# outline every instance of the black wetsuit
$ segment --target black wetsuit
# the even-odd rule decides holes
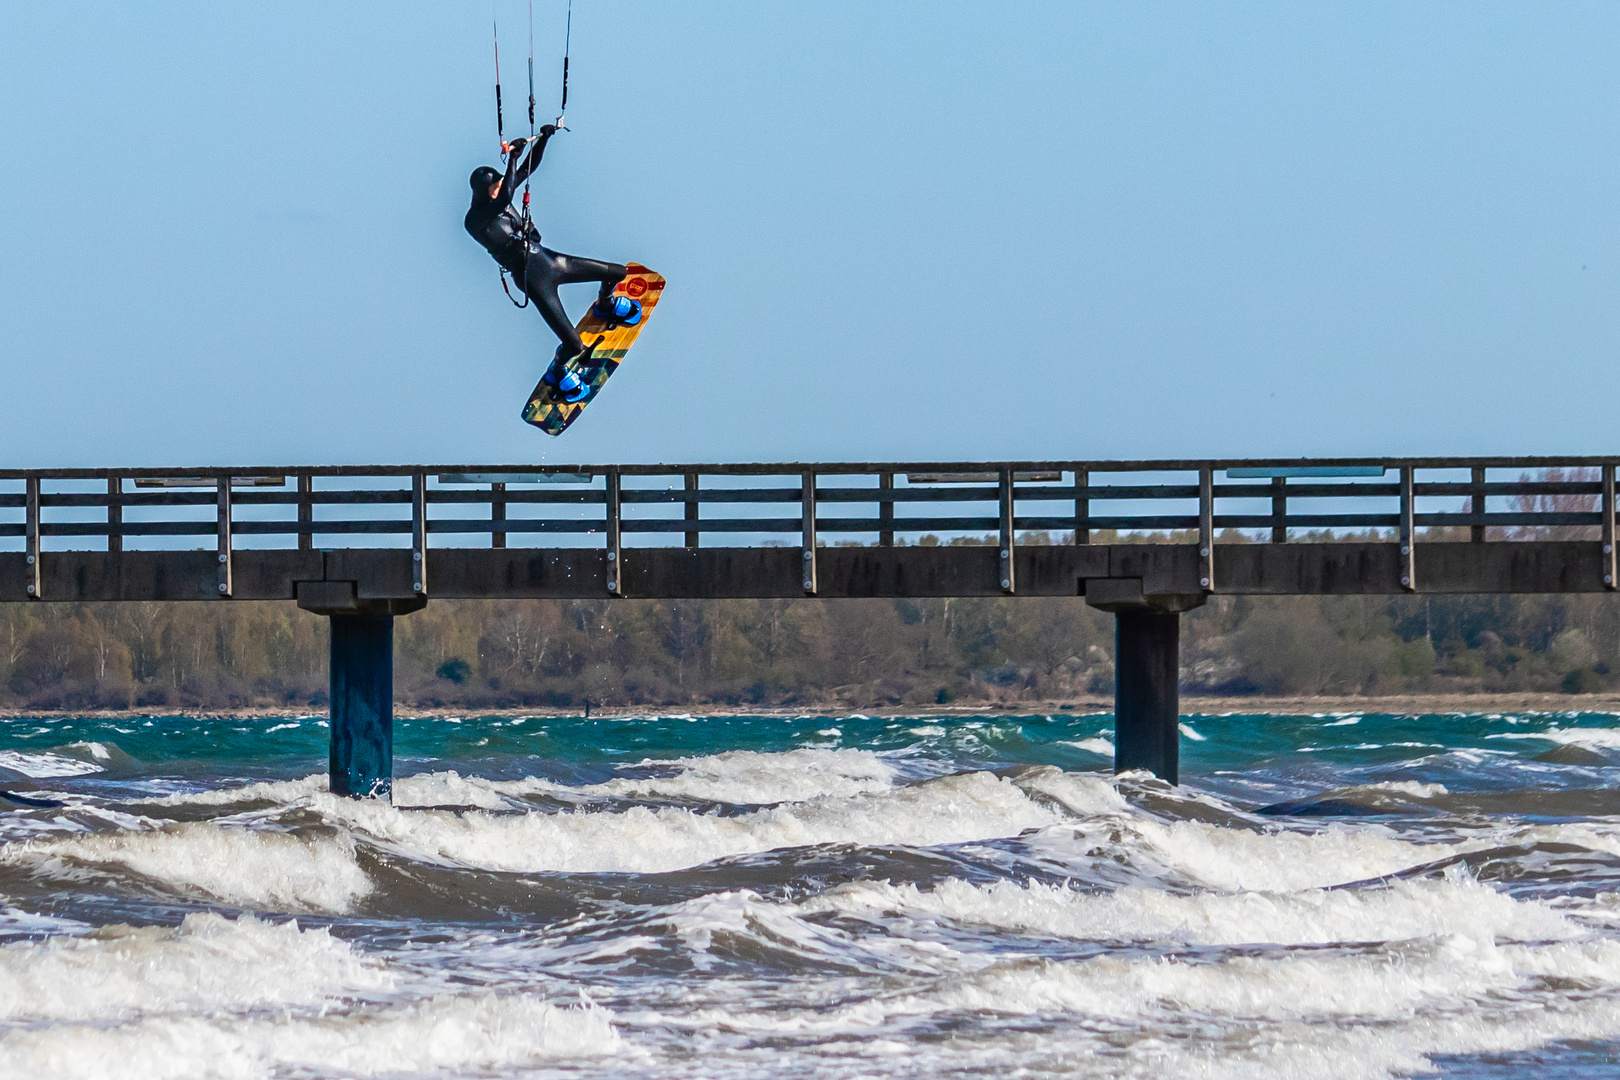
[[[528,146],[526,155],[519,150],[511,152],[498,197],[489,199],[487,189],[475,180],[471,206],[464,219],[466,229],[510,273],[563,344],[559,354],[571,358],[586,349],[560,301],[557,288],[562,284],[600,282],[599,300],[606,302],[616,284],[628,274],[627,266],[560,254],[541,245],[539,232],[530,224],[526,231],[522,215],[512,204],[513,193],[537,168],[553,130],[548,124]]]

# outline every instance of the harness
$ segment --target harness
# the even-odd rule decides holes
[[[510,273],[513,284],[517,282],[516,273],[512,271],[497,257],[503,290],[514,306],[520,310],[529,306],[530,298],[520,283],[520,288],[523,298],[521,302],[510,293],[508,276]],[[529,253],[528,228],[528,217],[525,212],[523,222],[525,229],[523,234],[514,238],[502,255],[508,254],[514,246],[520,249],[526,264]]]

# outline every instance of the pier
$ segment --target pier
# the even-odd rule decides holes
[[[635,465],[553,465],[0,470],[0,603],[288,600],[331,619],[331,786],[336,793],[387,798],[392,769],[392,624],[434,599],[873,598],[1070,596],[1116,615],[1116,770],[1143,769],[1177,783],[1179,614],[1220,596],[1606,592],[1616,589],[1614,458],[1480,458]]]

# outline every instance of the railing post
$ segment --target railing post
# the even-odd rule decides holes
[[[1076,469],[1075,474],[1075,509],[1074,544],[1079,545],[1089,545],[1091,541],[1090,531],[1089,497],[1087,493],[1089,488],[1089,471]]]
[[[1602,465],[1602,483],[1601,504],[1602,572],[1604,585],[1611,591],[1617,589],[1616,558],[1615,546],[1616,538],[1615,466],[1613,462]]]
[[[801,511],[802,515],[801,538],[801,563],[803,591],[808,595],[815,595],[818,587],[817,566],[816,506],[815,501],[816,475],[812,470],[802,473]]]
[[[428,586],[426,553],[427,549],[427,478],[425,473],[417,472],[412,474],[412,529],[413,591],[419,595],[426,595]]]
[[[297,504],[298,530],[297,543],[299,551],[309,551],[313,549],[313,522],[312,477],[308,475],[298,475],[297,480],[298,499]]]
[[[26,559],[26,594],[33,599],[42,599],[41,552],[40,479],[36,476],[25,478],[25,537]]]
[[[505,482],[492,482],[491,487],[491,548],[500,549],[507,547],[507,535],[502,526],[506,519],[507,503],[503,496],[506,489]]]
[[[684,476],[684,489],[689,495],[684,501],[684,519],[688,526],[685,536],[685,546],[689,549],[697,549],[700,544],[700,533],[696,526],[699,520],[699,512],[700,504],[689,494],[699,491],[699,478],[697,473],[688,472]]]
[[[217,478],[217,508],[216,513],[218,576],[218,594],[223,597],[230,597],[233,591],[232,570],[232,528],[231,477],[226,475]]]
[[[1199,470],[1199,572],[1200,586],[1207,591],[1215,591],[1214,531],[1213,520],[1214,499],[1213,492],[1213,467],[1205,466]]]
[[[1417,588],[1415,573],[1415,520],[1413,480],[1413,466],[1400,466],[1400,504],[1399,527],[1400,557],[1400,584],[1405,591],[1413,591]]]
[[[1287,532],[1286,519],[1287,511],[1286,478],[1281,476],[1272,478],[1272,503],[1271,514],[1273,523],[1271,530],[1271,542],[1275,544],[1287,543]]]
[[[894,502],[892,498],[894,487],[894,472],[884,472],[879,475],[880,500],[879,505],[879,545],[885,547],[894,547]],[[891,497],[883,498],[881,493],[888,493]]]
[[[123,502],[122,479],[114,476],[107,479],[107,495],[108,551],[114,553],[122,551]]]
[[[620,474],[616,468],[609,468],[605,475],[605,504],[606,588],[608,593],[615,596],[622,596],[621,584],[623,571],[621,548],[621,489]]]
[[[999,471],[998,498],[999,506],[999,576],[1001,589],[1008,594],[1014,594],[1016,585],[1014,574],[1015,519],[1014,473],[1010,465],[1002,465]]]
[[[1471,514],[1477,517],[1482,517],[1486,512],[1486,497],[1483,492],[1476,491],[1471,497]],[[1479,523],[1470,525],[1470,541],[1474,543],[1484,543],[1486,536],[1485,526]],[[1481,485],[1485,483],[1486,477],[1486,469],[1482,467],[1474,467],[1471,472],[1471,480],[1474,485]]]

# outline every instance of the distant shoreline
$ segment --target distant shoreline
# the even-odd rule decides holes
[[[1373,697],[1324,696],[1240,697],[1183,696],[1180,709],[1184,715],[1256,714],[1309,715],[1324,713],[1438,714],[1453,713],[1530,712],[1558,713],[1573,712],[1620,713],[1620,693],[1580,694],[1538,693],[1482,694],[1408,694]],[[591,718],[663,716],[750,716],[773,717],[864,715],[873,717],[944,718],[992,715],[1025,716],[1065,712],[1075,716],[1112,712],[1112,698],[1090,697],[1069,700],[864,708],[835,703],[806,704],[789,707],[747,707],[727,704],[591,708]],[[173,709],[135,708],[115,710],[50,710],[0,709],[0,720],[69,718],[142,719],[161,717],[216,718],[276,718],[325,717],[326,709],[296,708]],[[400,719],[478,716],[559,718],[582,716],[579,708],[532,707],[491,709],[396,707],[395,716]]]

